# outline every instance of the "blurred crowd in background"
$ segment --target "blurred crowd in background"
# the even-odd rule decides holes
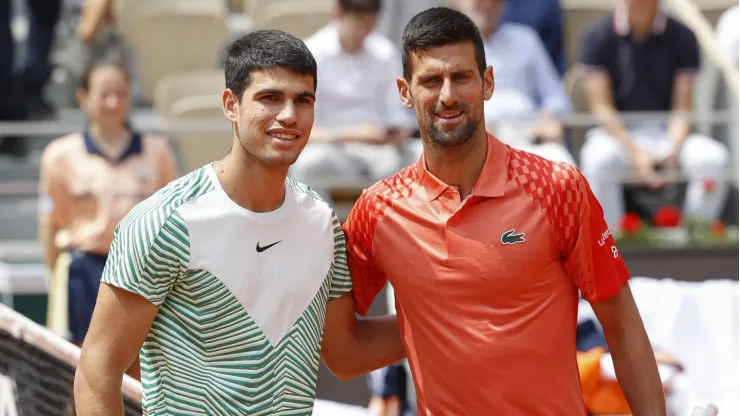
[[[401,105],[395,79],[402,76],[399,46],[403,26],[416,12],[443,4],[466,12],[478,26],[484,40],[487,64],[494,67],[495,93],[485,106],[485,121],[490,132],[509,145],[581,168],[602,205],[613,234],[623,232],[625,213],[641,208],[641,201],[676,202],[671,183],[686,183],[678,203],[684,217],[708,223],[737,223],[736,189],[737,179],[738,5],[717,0],[234,0],[0,0],[0,182],[32,184],[38,192],[32,223],[19,221],[22,201],[3,194],[0,216],[3,240],[39,235],[46,267],[53,273],[76,266],[87,279],[99,278],[116,223],[134,204],[173,179],[225,154],[231,144],[228,122],[222,119],[220,95],[224,85],[219,59],[228,41],[252,29],[279,28],[304,39],[317,61],[319,74],[314,126],[310,141],[289,175],[312,186],[341,212],[363,186],[391,175],[420,157],[421,147],[415,116]],[[413,413],[413,386],[404,363],[369,375],[370,409],[378,415]],[[47,325],[79,344],[89,323],[69,318],[91,315],[70,299],[51,298]],[[594,413],[623,411],[624,399],[597,389],[583,394]],[[584,354],[606,345],[587,323],[580,348]],[[671,374],[681,366],[667,355],[662,361],[664,373]],[[582,373],[602,359],[602,354],[584,355]],[[71,277],[53,282],[61,293],[78,283]],[[76,296],[93,300],[96,293],[81,287]],[[603,386],[611,386],[607,375],[597,372]],[[394,308],[393,293],[388,290],[388,308]],[[639,212],[649,220],[649,207]]]

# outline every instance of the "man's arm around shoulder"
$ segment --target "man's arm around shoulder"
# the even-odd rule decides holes
[[[355,312],[355,304],[352,291],[328,302],[325,323],[321,353],[322,359],[333,374],[341,380],[348,380],[376,369],[387,366],[406,357],[399,329],[397,320],[395,315],[376,318],[357,319]]]
[[[638,416],[666,416],[665,396],[657,367],[653,350],[631,292],[629,286],[626,282],[616,295],[606,300],[592,303],[593,309],[602,326],[613,359],[619,385],[627,400],[633,415]]]
[[[158,307],[136,294],[102,282],[90,327],[83,346],[80,360],[75,375],[74,392],[76,411],[79,416],[108,415],[123,415],[123,403],[121,389],[123,375],[134,360],[138,359],[139,351],[158,312]]]

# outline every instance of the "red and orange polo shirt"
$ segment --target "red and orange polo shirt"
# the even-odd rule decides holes
[[[461,201],[459,193],[427,171],[424,159],[364,191],[344,225],[350,271],[352,275],[357,312],[364,315],[387,279],[395,289],[397,314],[418,396],[419,415],[565,415],[586,414],[579,381],[575,347],[578,292],[589,301],[596,302],[615,296],[630,276],[607,227],[600,206],[580,172],[570,165],[553,162],[523,151],[514,150],[489,135],[486,162],[470,196]]]

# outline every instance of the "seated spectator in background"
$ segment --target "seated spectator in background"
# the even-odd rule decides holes
[[[726,10],[721,16],[717,24],[716,33],[716,39],[720,52],[725,59],[737,68],[739,63],[739,56],[738,56],[740,45],[739,39],[740,35],[740,29],[737,27],[740,26],[740,6],[735,6]]]
[[[545,47],[558,73],[562,77],[566,70],[566,58],[563,41],[563,28],[561,4],[559,0],[515,0],[506,2],[505,8],[502,20],[508,23],[519,23],[530,27],[537,32]]]
[[[319,72],[315,110],[315,124],[308,144],[292,169],[290,176],[311,186],[315,186],[317,180],[346,179],[358,179],[377,180],[389,176],[421,156],[420,140],[409,140],[415,118],[402,105],[395,82],[402,72],[397,49],[389,40],[373,31],[381,6],[381,0],[338,0],[337,18],[305,41],[316,60]],[[323,190],[316,189],[323,197],[329,198]]]
[[[0,0],[0,121],[20,121],[30,119],[45,119],[53,116],[53,109],[43,97],[43,92],[51,73],[49,58],[55,37],[55,30],[61,14],[62,0],[29,0],[21,3],[26,3],[29,19],[28,35],[26,42],[24,63],[18,65],[16,50],[16,44],[11,31],[12,11],[11,0]],[[5,154],[20,158],[27,156],[29,149],[27,137],[21,136],[5,136],[0,130],[0,154]],[[17,75],[15,70],[18,66],[22,67],[22,74]]]
[[[588,131],[580,160],[582,169],[604,210],[606,221],[613,232],[618,232],[617,225],[624,211],[622,182],[631,170],[650,187],[662,187],[665,179],[658,176],[658,169],[670,171],[680,168],[689,181],[683,217],[713,221],[721,215],[727,191],[724,179],[729,158],[728,148],[711,138],[692,133],[691,123],[687,116],[691,113],[694,82],[699,66],[699,52],[696,38],[690,30],[661,11],[658,0],[627,0],[616,9],[612,15],[592,25],[584,32],[581,61],[585,69],[585,86],[591,110],[601,122],[601,127]],[[669,122],[649,122],[626,124],[620,121],[618,112],[643,112],[647,111],[673,112]],[[705,186],[708,180],[713,186]]]
[[[515,147],[555,161],[576,165],[572,156],[563,143],[563,128],[555,117],[559,113],[570,110],[570,102],[558,74],[537,34],[529,27],[513,23],[502,23],[501,18],[506,0],[455,0],[456,7],[468,16],[477,24],[483,38],[487,63],[493,67],[495,83],[493,98],[484,103],[485,119],[489,129],[503,142]],[[517,119],[533,117],[538,117],[531,125],[516,123]]]
[[[129,87],[126,72],[115,64],[100,62],[91,65],[85,72],[77,96],[88,122],[83,131],[54,139],[41,154],[39,232],[47,268],[54,272],[50,292],[50,304],[60,297],[60,290],[68,290],[68,310],[61,306],[60,314],[66,314],[73,343],[81,345],[85,337],[96,301],[101,276],[113,237],[114,228],[135,205],[178,177],[174,154],[165,139],[132,131],[127,122],[129,103]],[[65,328],[57,332],[67,332]]]

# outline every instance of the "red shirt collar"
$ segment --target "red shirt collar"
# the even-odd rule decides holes
[[[488,136],[487,156],[480,174],[473,188],[471,195],[486,197],[496,197],[504,195],[505,186],[508,175],[509,147],[489,133]],[[419,173],[419,182],[426,193],[429,201],[435,200],[445,191],[450,187],[427,170],[424,154],[420,159],[417,163],[417,170]]]

